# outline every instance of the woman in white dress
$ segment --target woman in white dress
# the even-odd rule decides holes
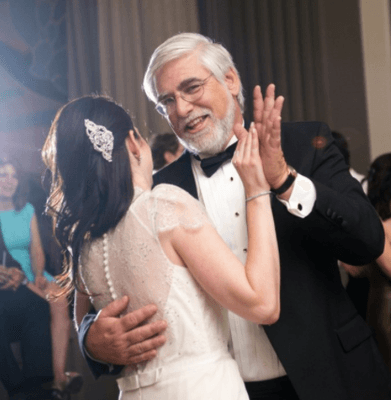
[[[128,312],[154,302],[159,309],[154,319],[164,319],[169,323],[166,333],[167,341],[154,360],[125,368],[117,379],[120,391],[120,399],[167,400],[231,399],[244,400],[248,397],[237,367],[228,350],[229,330],[226,308],[257,324],[272,324],[278,319],[280,307],[279,297],[280,281],[279,257],[271,206],[269,186],[264,178],[255,128],[240,137],[233,161],[243,182],[247,199],[248,253],[246,264],[240,262],[217,233],[201,204],[186,192],[176,186],[161,184],[152,189],[152,160],[150,147],[134,127],[128,114],[112,100],[102,96],[86,96],[69,103],[59,110],[44,145],[43,157],[53,176],[51,194],[48,204],[56,221],[56,234],[65,252],[67,269],[64,273],[70,287],[76,286],[78,302],[87,292],[95,308],[99,310],[115,299],[125,295],[130,297]],[[267,124],[269,129],[280,129],[280,118],[277,116]]]

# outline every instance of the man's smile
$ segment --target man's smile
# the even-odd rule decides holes
[[[205,122],[208,117],[208,115],[204,115],[204,116],[197,117],[186,124],[185,129],[187,131],[191,133],[193,132],[194,133],[198,131],[203,129],[206,123],[207,122]]]

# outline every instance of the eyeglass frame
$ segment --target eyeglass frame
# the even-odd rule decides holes
[[[187,102],[192,103],[193,103],[198,100],[203,96],[204,92],[204,86],[206,85],[207,81],[210,77],[214,75],[212,72],[211,74],[204,79],[202,80],[197,81],[197,83],[194,82],[189,85],[182,90],[179,90],[179,94],[181,98]],[[155,108],[158,113],[164,117],[166,117],[171,114],[166,111],[167,107],[167,106],[162,104],[162,100],[163,101],[171,99],[176,103],[176,97],[177,96],[173,95],[171,96],[163,97],[161,100],[156,103]],[[184,90],[188,89],[195,86],[198,86],[200,94],[199,96],[191,100],[186,99],[184,96],[189,96],[186,94],[184,94]],[[198,94],[198,91],[195,93],[194,94]]]

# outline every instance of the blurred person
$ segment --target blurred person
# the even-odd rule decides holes
[[[25,282],[25,276],[17,262],[11,258],[4,245],[2,236],[0,233],[0,246],[1,256],[3,260],[0,266],[0,380],[7,392],[10,400],[34,399],[39,400],[51,398],[49,391],[44,389],[44,385],[53,380],[51,339],[50,334],[50,310],[47,302],[26,287]],[[22,361],[22,367],[19,366],[19,361],[11,347],[12,342],[20,342]]]
[[[259,326],[229,312],[233,352],[251,399],[293,399],[308,400],[353,399],[358,400],[391,399],[390,379],[369,327],[357,313],[341,284],[337,263],[338,258],[360,266],[378,258],[384,247],[384,233],[381,222],[357,181],[352,178],[327,126],[318,122],[285,123],[271,135],[266,134],[269,116],[280,114],[283,103],[282,96],[275,98],[275,85],[268,85],[265,98],[257,85],[253,93],[255,126],[258,132],[263,170],[269,184],[276,196],[272,201],[281,261],[281,316],[272,326]],[[156,105],[157,111],[165,117],[188,150],[177,160],[153,175],[155,184],[166,183],[177,185],[202,201],[221,235],[240,260],[245,260],[247,247],[244,189],[231,161],[235,146],[234,129],[243,129],[244,98],[240,78],[231,56],[224,47],[201,35],[193,33],[183,33],[172,37],[155,49],[144,77],[144,91]],[[96,376],[121,369],[120,364],[130,364],[154,358],[159,343],[151,332],[162,332],[153,324],[138,325],[149,315],[142,309],[123,315],[128,301],[124,298],[114,301],[97,316],[90,312],[84,319],[79,330],[80,346]]]
[[[350,297],[362,318],[366,319],[367,304],[369,292],[369,278],[363,274],[356,274],[352,275],[345,267],[343,263],[339,262],[340,275],[344,286],[349,296]],[[361,185],[365,193],[367,193],[367,181],[365,176],[359,173],[350,166],[350,151],[348,143],[344,135],[336,131],[331,131],[336,144],[343,156],[347,165],[349,166],[349,172]]]
[[[153,167],[155,172],[179,158],[183,152],[184,148],[177,138],[175,134],[169,132],[161,134],[156,133],[151,137],[149,142],[151,147],[153,160]]]
[[[369,325],[375,330],[376,338],[381,352],[386,362],[391,374],[391,317],[390,313],[391,297],[391,186],[391,153],[386,153],[376,158],[372,163],[370,167],[367,179],[368,185],[368,197],[382,219],[386,234],[385,248],[383,254],[374,262],[363,268],[359,268],[346,264],[342,264],[353,277],[364,277],[368,279],[369,283],[369,289],[367,299],[367,306],[365,312],[366,319]]]
[[[357,180],[359,181],[362,186],[365,193],[367,193],[367,184],[365,175],[361,174],[354,169],[352,167],[350,163],[350,151],[348,143],[344,135],[339,132],[335,131],[331,131],[332,135],[335,141],[335,143],[341,152],[344,158],[346,163],[349,167],[349,171],[352,176]]]
[[[69,315],[67,297],[59,297],[54,300],[50,298],[60,290],[54,279],[45,269],[45,257],[41,242],[37,219],[33,206],[26,202],[27,194],[27,185],[20,181],[15,165],[11,162],[0,160],[0,220],[2,237],[7,251],[13,259],[19,264],[24,276],[24,283],[28,289],[49,303],[50,313],[50,326],[52,350],[52,362],[54,378],[52,396],[57,399],[67,398],[68,394],[80,391],[82,380],[80,374],[73,372],[65,372],[67,354],[69,342],[71,322]],[[3,288],[12,287],[12,274],[11,279]],[[7,266],[7,261],[5,257],[3,266]]]

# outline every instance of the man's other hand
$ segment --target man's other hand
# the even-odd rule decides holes
[[[164,344],[167,339],[161,334],[167,328],[167,323],[161,320],[141,325],[156,313],[157,309],[156,305],[148,305],[138,310],[129,313],[121,317],[120,315],[126,310],[129,300],[126,295],[122,298],[114,301],[100,311],[97,318],[90,328],[85,339],[85,347],[90,356],[97,360],[108,363],[119,365],[128,365],[150,360],[155,357],[157,353],[156,349]]]
[[[274,84],[270,84],[266,90],[265,99],[263,97],[260,86],[255,86],[253,94],[254,118],[255,127],[258,133],[260,154],[263,164],[264,173],[267,180],[271,187],[275,189],[281,186],[286,179],[289,173],[288,168],[281,146],[281,132],[280,123],[281,115],[284,99],[282,96],[275,98],[275,88]]]

